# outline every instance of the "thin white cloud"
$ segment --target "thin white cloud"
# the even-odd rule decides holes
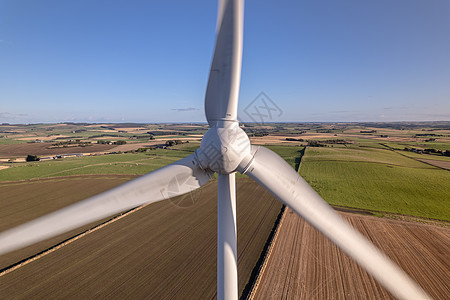
[[[200,110],[197,108],[189,107],[187,108],[174,108],[170,110],[172,110],[180,112],[192,111],[196,111]]]
[[[1,112],[0,113],[0,124],[3,123],[15,123],[19,122],[21,123],[25,122],[26,123],[30,117],[28,114],[19,113]]]
[[[18,114],[6,112],[0,112],[0,118],[7,118],[22,117],[26,117],[29,115],[25,114]]]

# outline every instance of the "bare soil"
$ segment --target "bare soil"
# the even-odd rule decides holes
[[[18,181],[0,182],[0,232],[69,205],[93,195],[102,192],[136,177],[131,175],[85,175],[81,176],[72,176],[53,178]],[[86,230],[91,227],[102,222],[102,220],[68,233],[5,255],[0,256],[0,269],[4,268],[27,257],[35,254],[61,241]]]
[[[145,127],[117,127],[113,125],[112,124],[113,129],[114,127],[116,131],[125,131],[131,133],[138,133],[143,131],[144,130],[149,130]]]
[[[52,143],[26,143],[22,144],[12,144],[0,145],[0,158],[5,158],[26,156],[29,154],[41,156],[74,153],[87,153],[108,151],[114,147],[114,145],[94,144],[90,146],[84,147],[51,148]]]
[[[0,298],[10,299],[51,298],[66,298],[163,299],[216,299],[216,224],[217,220],[216,201],[217,192],[216,181],[214,180],[201,189],[191,204],[180,206],[178,199],[154,203],[107,226],[83,237],[55,251],[0,277]],[[239,179],[237,183],[237,207],[239,291],[243,290],[258,259],[282,205],[261,187],[248,179]],[[16,186],[13,193],[24,202],[25,206],[31,208],[45,195],[44,188],[40,189],[40,198],[27,200]],[[58,192],[60,198],[71,189],[67,180],[66,185],[55,186],[55,190],[48,191],[48,196]],[[87,182],[93,178],[87,178],[85,188],[77,184],[77,190],[94,192],[96,185]],[[0,262],[10,261],[12,257],[5,255],[0,257]],[[53,206],[53,201],[43,204],[44,207]],[[33,212],[26,208],[24,213],[29,216]],[[36,189],[40,181],[34,181]],[[9,205],[2,200],[1,206]],[[51,180],[47,180],[47,185],[51,184]],[[30,251],[29,247],[22,251]],[[12,216],[9,221],[15,221]]]
[[[289,209],[287,209],[271,254],[267,261],[266,267],[254,292],[254,299],[395,299],[390,294],[370,276],[326,238]],[[441,227],[403,221],[382,219],[370,216],[364,216],[346,213],[341,213],[352,225],[366,236],[414,279],[435,299],[450,299],[450,263],[449,259],[450,249],[450,228]]]
[[[287,141],[286,138],[304,138],[300,136],[280,136],[268,135],[270,136],[258,137],[250,137],[250,140],[252,144],[263,145],[284,144],[289,144],[298,145],[300,141]]]
[[[68,137],[70,136],[58,135],[53,135],[49,136],[33,136],[29,137],[19,138],[17,140],[31,141],[36,140],[47,141],[54,140],[56,138],[63,138]],[[18,135],[14,136],[17,137],[17,136]]]
[[[304,141],[318,139],[333,139],[338,137],[333,134],[323,133],[306,133],[298,135],[271,135],[260,137],[250,137],[250,142],[261,145],[280,144],[293,144],[298,145],[300,141],[289,141],[285,139],[288,138],[303,139]],[[340,134],[339,136],[341,139],[344,135]]]

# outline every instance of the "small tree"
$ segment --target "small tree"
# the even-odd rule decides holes
[[[29,154],[26,159],[27,162],[34,161],[38,161],[41,159],[36,155],[31,155]]]

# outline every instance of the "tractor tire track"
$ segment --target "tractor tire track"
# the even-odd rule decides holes
[[[326,238],[294,213],[286,213],[284,224],[280,229],[279,236],[273,250],[272,254],[268,259],[266,270],[262,275],[260,283],[254,292],[254,299],[393,299],[395,298],[353,261]],[[450,263],[448,259],[450,252],[450,228],[417,223],[344,213],[340,213],[354,227],[369,239],[412,277],[434,299],[450,299]],[[296,237],[300,228],[304,229],[300,240]],[[298,257],[294,262],[291,257]]]

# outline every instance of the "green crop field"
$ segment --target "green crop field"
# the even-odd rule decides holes
[[[393,148],[402,150],[406,147],[412,147],[424,149],[429,148],[433,148],[439,150],[449,150],[449,142],[442,142],[438,140],[437,141],[431,142],[418,141],[396,142],[388,142],[390,141],[385,142],[381,141],[383,143]]]
[[[296,159],[298,159],[300,155],[300,151],[301,151],[303,147],[291,146],[272,146],[268,145],[270,146],[264,146],[275,152],[283,158],[287,162],[293,167],[295,167],[296,161]]]
[[[300,169],[301,174],[325,200],[331,204],[349,207],[402,214],[450,221],[450,206],[448,205],[450,197],[450,171],[440,169],[404,156],[389,150],[354,146],[346,148],[341,147],[307,148]]]
[[[90,156],[37,162],[15,163],[8,169],[1,170],[0,175],[0,181],[9,181],[51,177],[59,176],[91,174],[116,174],[139,175],[144,174],[173,162],[190,154],[188,151],[161,150],[157,149],[147,153],[130,153],[110,155]]]
[[[440,161],[450,162],[450,158],[449,156],[435,155],[432,154],[430,155],[415,153],[410,151],[402,151],[396,150],[396,152],[400,154],[411,158],[418,159],[428,159]]]
[[[308,147],[307,154],[304,158],[303,162],[324,161],[336,161],[367,162],[403,166],[414,168],[431,168],[431,167],[412,159],[405,157],[385,148],[383,149],[356,146],[352,145],[346,147],[338,146],[340,147],[319,147],[321,148]]]
[[[27,142],[25,141],[18,140],[7,138],[0,138],[0,145],[1,145],[5,144],[3,145],[16,144],[22,144]]]

